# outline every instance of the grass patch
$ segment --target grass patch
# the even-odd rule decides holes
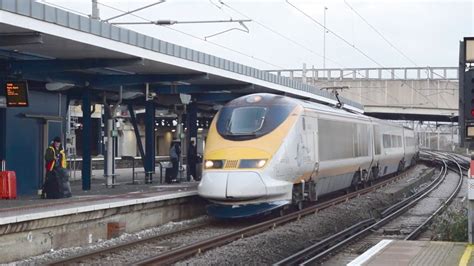
[[[440,241],[468,242],[468,220],[467,209],[463,208],[462,210],[448,210],[444,212],[441,216],[436,217],[432,226],[433,236],[433,240]]]

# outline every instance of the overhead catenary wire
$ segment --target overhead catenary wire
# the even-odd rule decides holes
[[[233,7],[221,0],[219,2],[219,3],[240,15],[247,18],[247,19],[251,19],[251,20],[265,29],[296,45],[317,56],[321,58],[325,58],[327,60],[332,62],[337,65],[341,67],[345,67],[343,65],[336,61],[320,54],[300,43],[275,30],[261,22],[247,15]],[[210,1],[212,5],[213,5],[224,12],[226,12],[223,9],[211,0]],[[328,80],[322,83],[316,84],[319,86],[323,86],[332,82]],[[388,95],[388,97],[393,98],[399,104],[399,100],[395,97],[391,95]],[[366,77],[363,73],[362,75],[359,71],[356,71],[356,74],[362,77]],[[350,74],[345,74],[348,75],[353,73],[348,73]],[[366,98],[367,99],[370,101],[370,99]]]
[[[140,11],[156,5],[164,3],[167,0],[161,0],[156,2],[155,2],[130,11],[124,12],[123,13],[109,18],[104,20],[104,22],[107,22],[111,20],[116,19],[120,17],[124,16]]]
[[[242,16],[252,20],[254,22],[260,26],[276,35],[277,35],[286,40],[292,43],[297,46],[302,48],[308,52],[321,58],[324,58],[324,56],[316,52],[305,45],[298,42],[279,32],[259,21],[247,15],[233,7],[221,0],[219,3]],[[340,63],[332,59],[326,57],[326,60],[330,61],[339,66],[344,67]],[[213,2],[211,1],[212,4],[221,10],[223,10]]]
[[[400,49],[394,44],[384,36],[384,34],[375,27],[351,5],[346,1],[348,0],[344,0],[345,5],[365,23],[391,47],[403,57],[408,61],[414,65],[415,67],[419,67],[419,66],[413,59],[408,56]],[[448,102],[446,100],[442,94],[444,93],[442,92],[437,92],[437,93],[425,95],[426,97],[435,95],[439,95],[439,96],[446,105],[449,106]],[[431,70],[431,73],[440,77],[444,77],[439,74]],[[429,71],[426,68],[425,71],[427,75],[428,78],[430,75]],[[446,86],[447,88],[447,83]]]
[[[344,1],[345,5],[347,5],[352,11],[355,14],[364,22],[375,32],[390,46],[407,60],[415,66],[419,67],[418,66],[417,63],[409,57],[402,51],[398,48],[389,40],[376,28],[366,19],[352,6],[345,0]]]
[[[166,27],[162,25],[157,25],[164,27],[168,29],[182,34],[187,36],[213,45],[221,48],[241,55],[268,65],[279,68],[279,69],[283,69],[284,67],[275,64],[260,58],[256,57],[226,46],[217,43],[212,41],[207,40],[198,36],[170,27]],[[99,2],[99,5],[121,12],[127,12],[119,8]],[[152,22],[153,21],[149,19],[139,15],[131,13],[130,15],[143,20],[150,22]]]
[[[368,54],[353,44],[337,33],[327,27],[310,15],[303,11],[303,10],[296,6],[288,0],[285,0],[288,5],[289,5],[313,22],[321,27],[349,46],[358,52],[366,58],[377,65],[385,71],[388,71],[385,66],[384,66],[376,60],[368,55]],[[416,89],[411,86],[407,83],[403,81],[401,82],[406,85],[433,104],[433,106],[437,106],[433,102],[433,101]],[[394,73],[390,72],[392,74],[396,77],[400,79],[400,77]]]
[[[400,49],[392,42],[385,37],[383,33],[374,26],[363,16],[351,5],[346,1],[348,0],[344,0],[345,5],[355,14],[366,24],[378,35],[391,47],[403,57],[408,61],[414,65],[415,67],[419,67],[419,66],[416,62]],[[440,77],[444,77],[439,74],[433,71],[431,71],[431,73]],[[427,74],[427,76],[429,76],[429,72],[426,68],[425,71]]]

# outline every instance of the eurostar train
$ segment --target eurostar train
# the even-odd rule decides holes
[[[271,94],[252,94],[232,100],[217,113],[210,127],[204,154],[204,166],[202,179],[198,187],[198,194],[212,203],[208,207],[208,214],[218,218],[237,218],[261,214],[286,205],[293,204],[301,205],[304,200],[315,201],[322,195],[341,190],[366,184],[378,178],[403,170],[416,162],[418,151],[413,130],[399,125],[342,109],[302,100]]]

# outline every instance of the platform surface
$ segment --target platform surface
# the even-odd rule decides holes
[[[412,241],[390,240],[383,240],[349,263],[350,266],[362,265],[366,266],[385,265],[429,265],[431,266],[474,265],[473,251],[472,246],[466,243],[456,242],[428,241]]]
[[[91,190],[87,191],[82,191],[82,185],[80,181],[71,181],[71,188],[73,197],[60,199],[41,199],[38,195],[26,196],[21,196],[15,200],[0,200],[0,225],[32,220],[59,216],[96,210],[105,209],[177,198],[197,195],[197,188],[198,182],[184,182],[173,184],[163,184],[159,183],[159,178],[151,184],[146,184],[141,180],[137,179],[137,184],[131,184],[132,178],[125,169],[117,178],[117,185],[112,188],[105,186],[105,179],[100,176],[100,172],[96,172],[96,178],[92,179]]]

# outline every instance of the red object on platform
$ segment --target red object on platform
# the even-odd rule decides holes
[[[0,174],[0,198],[3,199],[15,199],[17,198],[16,183],[16,175],[14,171],[1,171]]]

